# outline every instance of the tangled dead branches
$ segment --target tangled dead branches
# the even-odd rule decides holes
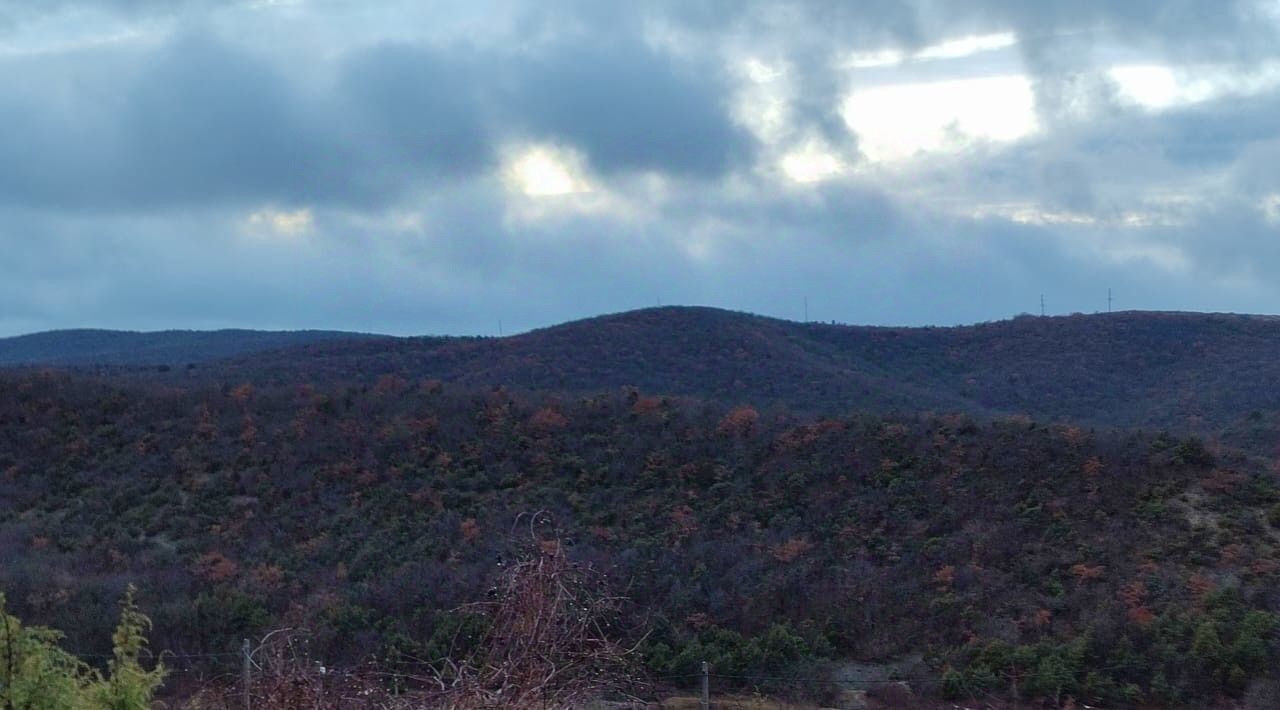
[[[249,707],[276,710],[335,710],[339,708],[407,708],[400,699],[389,694],[375,672],[365,669],[329,669],[310,656],[306,633],[291,629],[280,629],[267,634],[252,651],[250,658],[252,679],[248,689]],[[224,686],[206,688],[185,704],[186,710],[240,710],[244,708],[245,688],[242,684],[228,684]]]
[[[469,606],[470,611],[490,617],[488,628],[476,650],[464,659],[444,661],[435,675],[440,691],[433,696],[434,705],[461,710],[476,708],[572,708],[610,694],[635,693],[641,683],[632,657],[635,646],[627,647],[614,639],[623,598],[608,594],[604,576],[589,566],[568,560],[560,537],[536,534],[536,525],[546,525],[546,516],[538,514],[531,517],[529,546],[519,560],[508,569],[496,590],[494,601]]]
[[[327,710],[341,708],[396,710],[511,708],[555,710],[585,706],[609,695],[632,699],[644,690],[634,652],[637,645],[627,646],[617,640],[624,598],[610,595],[604,575],[590,566],[569,560],[559,535],[537,532],[551,523],[542,513],[530,517],[530,537],[521,546],[516,561],[504,570],[488,601],[468,605],[456,611],[482,619],[483,632],[469,650],[457,649],[457,656],[424,661],[425,673],[395,673],[374,667],[339,670],[325,668],[308,654],[306,635],[287,630],[270,633],[252,652],[253,678],[250,687],[250,707],[277,710]],[[238,710],[243,707],[244,684],[234,683],[202,691],[185,706],[189,710]]]

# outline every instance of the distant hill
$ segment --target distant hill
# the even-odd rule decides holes
[[[590,391],[633,385],[648,393],[675,394],[762,405],[777,403],[814,412],[935,410],[992,415],[1025,414],[1041,419],[1111,426],[1140,426],[1199,431],[1270,429],[1271,412],[1280,412],[1280,319],[1265,316],[1140,312],[1041,318],[1029,317],[962,327],[891,328],[798,323],[709,308],[664,307],[598,317],[504,338],[413,338],[316,343],[291,350],[243,356],[215,364],[209,376],[267,382],[372,381],[382,375],[438,379],[467,385]]]
[[[1256,451],[1274,447],[1272,432],[1280,431],[1280,319],[1268,316],[1141,312],[1016,319],[959,327],[873,327],[793,322],[710,308],[665,306],[585,319],[505,338],[445,337],[398,338],[323,331],[279,332],[240,331],[132,333],[108,331],[61,331],[0,340],[0,364],[91,365],[126,371],[171,366],[172,375],[220,382],[274,384],[372,383],[382,376],[438,380],[467,386],[590,392],[631,386],[649,394],[669,394],[818,413],[938,411],[987,416],[1027,415],[1036,419],[1101,426],[1164,428],[1217,435]]]
[[[244,354],[326,341],[347,341],[377,337],[368,335],[333,331],[276,331],[232,330],[198,331],[176,330],[148,332],[76,329],[52,331],[0,339],[0,365],[166,365],[175,366],[201,362]]]

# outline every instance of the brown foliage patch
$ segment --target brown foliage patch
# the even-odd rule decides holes
[[[771,547],[770,552],[774,559],[783,563],[791,563],[813,547],[812,543],[808,540],[804,538],[792,538],[782,543]]]
[[[219,583],[227,581],[233,578],[238,574],[239,568],[238,564],[218,551],[210,551],[200,556],[193,567],[193,573],[202,580],[213,583]]]
[[[1092,566],[1081,563],[1072,566],[1070,570],[1073,575],[1081,582],[1094,581],[1101,579],[1105,572],[1105,566],[1099,565]]]

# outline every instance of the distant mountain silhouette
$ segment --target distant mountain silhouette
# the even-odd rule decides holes
[[[371,381],[382,375],[437,379],[466,385],[589,391],[632,385],[647,393],[684,395],[821,412],[935,410],[997,415],[1027,414],[1037,418],[1109,425],[1219,431],[1228,427],[1246,427],[1280,410],[1280,319],[1266,316],[1155,312],[1132,312],[1040,318],[1029,316],[963,327],[865,327],[792,322],[710,308],[666,306],[586,319],[504,338],[411,338],[333,341],[268,353],[247,355],[215,364],[208,374],[223,378],[284,382]]]
[[[102,331],[65,331],[0,340],[0,363],[144,365],[199,363],[198,377],[219,381],[270,384],[372,382],[383,376],[438,380],[469,386],[588,392],[631,386],[650,394],[670,394],[823,413],[938,411],[993,416],[1025,414],[1040,420],[1205,432],[1261,441],[1280,428],[1280,319],[1267,316],[1157,312],[1133,312],[1041,318],[1028,316],[962,327],[876,327],[799,323],[704,307],[661,307],[590,318],[504,338],[448,337],[399,338],[332,332],[267,333],[252,331],[125,333]]]
[[[0,365],[178,365],[208,361],[242,354],[324,341],[361,339],[373,336],[333,331],[278,331],[231,330],[199,331],[175,330],[148,332],[75,329],[52,331],[0,339]]]

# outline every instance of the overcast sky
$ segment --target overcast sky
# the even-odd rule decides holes
[[[1038,311],[1042,293],[1049,313],[1105,311],[1110,287],[1118,308],[1280,312],[1280,0],[947,0],[832,2],[470,0],[466,3],[326,0],[0,0],[0,336],[56,328],[333,328],[406,334],[511,332],[602,313],[663,304],[705,304],[794,319],[811,319],[874,324],[956,324]]]

